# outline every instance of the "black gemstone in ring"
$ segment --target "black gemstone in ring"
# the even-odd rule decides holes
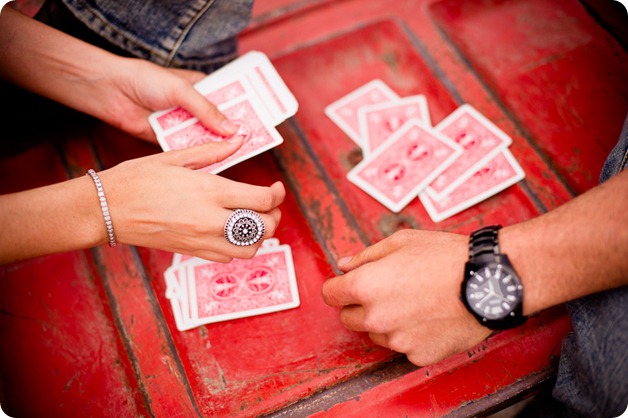
[[[259,242],[264,233],[264,228],[265,228],[263,220],[257,212],[245,209],[237,209],[230,215],[225,224],[224,233],[226,239],[232,244],[240,246],[245,246],[252,245]]]

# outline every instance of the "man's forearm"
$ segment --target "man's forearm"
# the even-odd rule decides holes
[[[500,233],[500,251],[507,254],[521,277],[524,287],[524,314],[530,314],[549,307],[590,294],[628,284],[628,172],[625,171],[614,178],[548,213],[532,220],[505,228]]]

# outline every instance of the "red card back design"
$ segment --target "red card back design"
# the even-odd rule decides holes
[[[264,122],[258,109],[251,98],[245,97],[225,106],[221,110],[238,128],[236,135],[243,136],[243,145],[237,152],[224,160],[210,166],[202,170],[217,173],[242,161],[265,151],[282,143],[283,139],[272,125]],[[162,146],[165,150],[173,150],[185,148],[208,142],[218,142],[226,139],[208,130],[197,120],[193,123],[159,139]]]
[[[450,193],[440,200],[433,200],[427,192],[419,195],[420,199],[434,222],[439,222],[491,197],[521,180],[525,177],[525,173],[509,150],[504,150],[477,171],[469,178]]]
[[[348,173],[348,179],[371,195],[391,210],[397,212],[403,208],[439,174],[455,160],[461,152],[460,147],[452,141],[425,127],[419,121],[410,120],[379,148]]]
[[[491,122],[469,105],[465,104],[458,109],[435,127],[436,130],[452,139],[462,146],[464,151],[460,158],[430,184],[429,192],[431,197],[439,199],[455,188],[512,143],[512,139]]]
[[[218,263],[206,263],[189,266],[190,297],[193,320],[204,323],[208,323],[289,309],[300,305],[291,254],[289,247],[284,245],[257,255],[250,260],[237,259],[228,264]]]
[[[235,99],[246,94],[245,88],[240,80],[235,80],[204,95],[212,103],[217,106],[221,104]],[[163,132],[167,131],[179,125],[184,122],[193,118],[193,116],[185,109],[178,107],[167,112],[157,117],[156,120],[159,126]]]

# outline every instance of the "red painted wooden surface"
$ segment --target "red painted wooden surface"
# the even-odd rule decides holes
[[[297,116],[279,128],[286,141],[280,147],[226,171],[225,176],[259,185],[282,179],[290,189],[276,237],[292,246],[302,304],[298,309],[201,327],[178,333],[165,291],[163,275],[173,256],[164,252],[123,246],[57,255],[0,267],[0,404],[9,415],[20,417],[45,416],[325,416],[405,415],[410,416],[463,416],[479,413],[552,377],[561,341],[571,326],[561,306],[536,316],[523,328],[497,334],[475,348],[423,369],[410,365],[403,357],[373,345],[366,336],[348,331],[338,323],[337,311],[321,303],[320,285],[334,274],[335,261],[404,227],[468,232],[482,224],[497,222],[508,224],[528,219],[561,204],[594,185],[604,157],[615,143],[628,108],[626,56],[621,47],[576,0],[455,1],[403,0],[257,0],[252,25],[241,35],[241,49],[266,51],[301,104]],[[360,151],[323,113],[324,106],[373,78],[381,78],[400,95],[426,94],[434,124],[462,103],[469,102],[514,138],[511,149],[526,171],[526,180],[475,207],[435,225],[417,200],[396,216],[344,180],[347,171],[361,159]],[[69,125],[60,151],[46,144],[0,161],[0,193],[20,190],[83,174],[88,167],[111,166],[126,159],[160,151],[104,126]]]

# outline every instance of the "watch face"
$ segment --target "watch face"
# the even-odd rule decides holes
[[[511,269],[506,266],[496,263],[492,263],[482,267],[477,271],[470,272],[470,277],[467,282],[465,291],[468,304],[477,314],[489,320],[493,320],[505,318],[509,315],[514,316],[514,311],[521,301],[522,297],[522,287],[517,277]]]

